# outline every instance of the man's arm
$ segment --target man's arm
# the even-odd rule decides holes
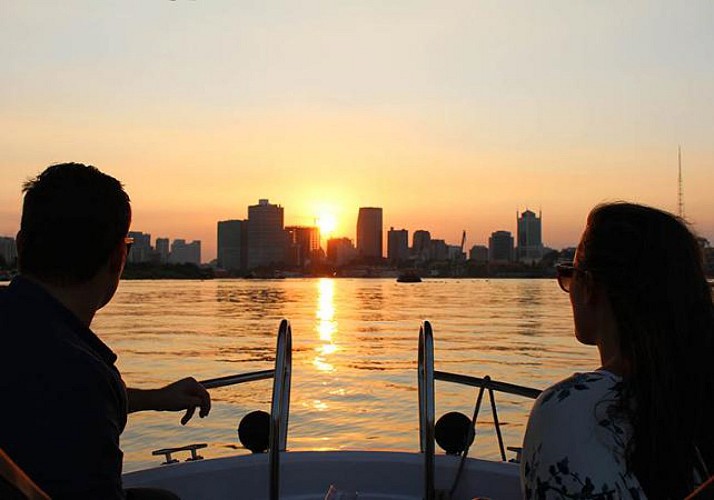
[[[195,378],[189,377],[178,381],[159,389],[144,390],[140,389],[127,388],[128,404],[128,413],[139,411],[151,410],[160,411],[178,411],[187,410],[185,415],[181,419],[181,424],[185,425],[192,417],[197,407],[201,408],[198,415],[202,418],[209,414],[211,406],[210,394]]]

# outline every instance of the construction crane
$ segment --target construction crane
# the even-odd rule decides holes
[[[467,231],[463,230],[460,244],[459,248],[461,253],[457,255],[455,252],[449,251],[449,260],[452,262],[456,262],[462,259],[464,255],[464,247],[466,239],[466,232]],[[450,248],[455,248],[455,245]]]
[[[682,186],[682,176],[681,153],[681,146],[678,146],[678,215],[681,219],[685,217],[684,210],[683,191]]]

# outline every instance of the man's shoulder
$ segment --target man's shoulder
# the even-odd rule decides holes
[[[9,289],[8,285],[0,285],[0,314],[3,314],[5,309],[9,294]]]
[[[15,293],[10,287],[0,293],[0,325],[3,335],[0,341],[4,347],[3,351],[8,356],[15,357],[23,354],[28,355],[57,354],[63,350],[62,334],[65,333],[65,327],[60,316],[50,308],[46,309],[36,305],[20,294]]]
[[[42,299],[41,293],[34,290],[36,286],[18,277],[13,280],[10,285],[4,285],[0,286],[0,316],[3,322],[3,329],[7,329],[16,323],[18,324],[45,321],[49,321],[54,311],[46,307]]]
[[[115,368],[79,338],[72,326],[50,310],[35,314],[29,314],[27,310],[23,310],[23,301],[1,296],[6,294],[0,293],[0,330],[2,334],[0,341],[0,375],[10,391],[15,386],[21,393],[34,384],[36,389],[44,391],[69,385],[90,393],[96,391],[106,391],[108,386],[118,389],[118,373]]]
[[[11,294],[9,285],[0,285],[0,314],[5,311],[9,302],[12,298],[12,294]]]

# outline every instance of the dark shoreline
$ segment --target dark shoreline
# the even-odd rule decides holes
[[[144,263],[126,265],[121,280],[209,280],[213,279],[272,280],[303,278],[368,279],[396,279],[399,274],[399,270],[384,268],[344,268],[334,272],[325,272],[324,268],[321,272],[275,271],[248,275],[232,274],[206,266],[199,267],[193,264],[155,264]],[[424,280],[483,279],[552,279],[556,277],[554,268],[514,269],[508,270],[500,266],[496,269],[474,268],[461,272],[453,270],[432,275],[427,269],[417,274]],[[0,270],[0,281],[10,281],[17,273],[16,269],[10,270]],[[707,276],[710,285],[714,286],[714,274],[710,272]]]
[[[335,270],[323,268],[312,270],[258,270],[247,274],[231,273],[206,266],[199,267],[193,264],[160,264],[143,263],[139,264],[127,264],[121,279],[130,280],[191,279],[195,280],[218,279],[240,279],[269,280],[299,278],[354,278],[377,279],[395,279],[402,271],[388,267],[368,266],[347,267]],[[423,279],[555,279],[555,268],[514,266],[510,269],[505,266],[480,266],[457,269],[442,269],[437,271],[423,270],[417,273]]]

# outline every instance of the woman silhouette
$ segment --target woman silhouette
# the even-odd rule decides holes
[[[714,310],[711,291],[705,277],[699,243],[681,219],[657,209],[629,203],[614,203],[597,206],[590,214],[573,263],[558,265],[558,284],[570,296],[576,337],[581,343],[598,346],[602,367],[592,372],[576,374],[544,391],[533,407],[525,436],[521,474],[525,498],[683,498],[714,473],[714,362]]]

